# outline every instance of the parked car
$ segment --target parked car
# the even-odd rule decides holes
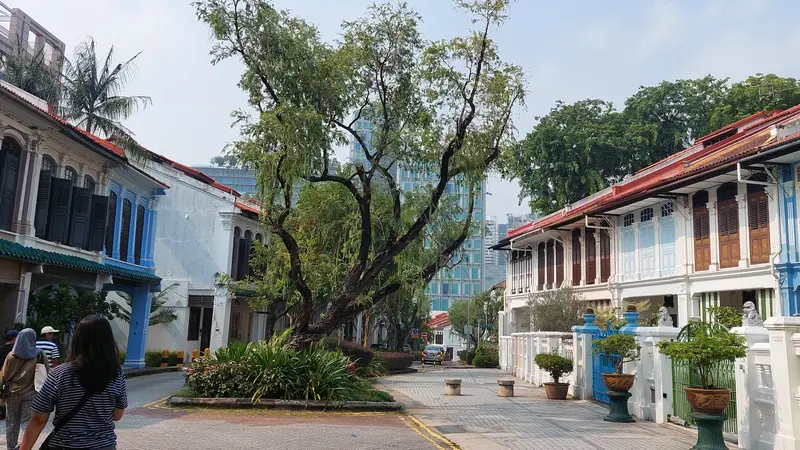
[[[424,348],[423,352],[422,357],[425,362],[435,362],[439,363],[443,360],[444,352],[445,351],[443,347],[438,345],[429,345]]]

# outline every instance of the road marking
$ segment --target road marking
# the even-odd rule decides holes
[[[438,440],[449,446],[453,450],[458,450],[458,446],[443,436],[434,432],[415,417],[409,414],[409,416],[414,423],[421,428],[426,431],[429,435]]]
[[[171,396],[167,396],[155,401],[144,404],[142,408],[153,409],[170,409],[167,402]]]
[[[433,444],[437,449],[442,450],[447,450],[432,438],[428,436],[419,429],[411,422],[410,422],[405,418],[401,416],[400,418],[406,426],[407,426],[415,432]]]

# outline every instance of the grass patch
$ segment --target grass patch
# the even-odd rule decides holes
[[[187,386],[183,386],[177,391],[172,395],[175,397],[197,397],[197,396],[192,390],[192,389]]]
[[[387,392],[375,389],[366,389],[351,397],[346,400],[353,401],[358,401],[381,402],[393,402],[394,400],[392,396]]]

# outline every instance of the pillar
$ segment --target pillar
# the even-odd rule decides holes
[[[775,397],[775,416],[777,423],[774,449],[779,450],[795,450],[800,448],[800,403],[797,398],[800,381],[800,316],[779,316],[767,319],[764,324],[769,332],[771,368]]]
[[[576,385],[574,391],[576,397],[582,399],[587,399],[592,398],[593,394],[592,367],[592,343],[593,335],[599,335],[602,330],[594,324],[595,318],[595,314],[587,314],[583,314],[584,325],[572,327],[573,335],[574,351],[576,378]]]
[[[595,261],[596,271],[595,284],[600,285],[602,277],[601,274],[601,258],[600,247],[601,233],[607,230],[597,229],[595,235]]]
[[[229,338],[231,310],[231,304],[227,287],[223,285],[216,285],[215,290],[210,347],[212,352],[220,348],[227,346]]]
[[[27,319],[27,311],[30,292],[30,287],[32,275],[31,272],[23,271],[20,276],[19,283],[15,288],[11,290],[11,294],[9,297],[15,300],[16,306],[15,310],[14,323],[18,323],[25,324]]]
[[[653,217],[654,239],[654,278],[660,278],[662,275],[661,241],[660,231],[661,213],[661,206],[655,206]]]
[[[732,333],[739,334],[745,338],[747,349],[747,356],[736,361],[737,370],[735,371],[736,383],[736,397],[738,440],[740,447],[745,448],[758,448],[758,439],[761,432],[761,423],[757,406],[753,401],[750,394],[758,392],[760,388],[759,371],[757,366],[754,345],[769,342],[769,333],[765,327],[748,325],[731,329]]]
[[[131,202],[131,218],[129,226],[128,249],[127,262],[131,263],[135,263],[136,234],[136,227],[138,212],[138,206],[137,197],[134,193],[133,198],[129,199]]]
[[[583,229],[579,240],[581,252],[581,277],[580,286],[585,286],[587,281],[586,279],[587,275],[587,268],[586,245],[586,239],[585,235],[586,229]]]
[[[12,227],[18,234],[28,236],[34,235],[35,231],[33,226],[34,222],[36,206],[36,200],[38,193],[39,173],[41,165],[41,155],[39,148],[40,136],[26,138],[26,147],[22,152],[20,162],[17,184],[18,201],[15,207],[13,222]]]
[[[633,226],[634,240],[634,249],[635,269],[634,280],[641,280],[641,248],[639,240],[640,224],[639,217],[635,217]]]
[[[691,295],[688,291],[688,283],[684,282],[679,282],[677,285],[677,294],[675,299],[678,317],[677,327],[682,327],[688,323],[689,319],[693,314],[693,305],[692,307],[693,300]]]
[[[120,192],[116,192],[117,196],[116,209],[115,213],[114,224],[107,224],[107,226],[113,226],[115,230],[113,241],[112,258],[116,259],[120,259],[120,230],[121,224],[122,206],[123,198],[125,191],[123,188]]]
[[[747,210],[746,184],[740,182],[739,187],[739,194],[735,197],[738,207],[738,220],[739,229],[738,227],[740,250],[740,259],[738,265],[741,268],[746,268],[749,264],[749,234]]]
[[[129,293],[132,300],[126,357],[124,368],[143,368],[145,365],[145,355],[147,340],[147,332],[149,325],[149,319],[151,311],[151,293],[148,285],[141,285],[132,287]]]
[[[716,204],[716,189],[709,189],[709,197],[710,199],[706,206],[709,212],[709,226],[710,248],[710,254],[711,258],[709,268],[710,273],[719,269],[719,245],[718,224]]]

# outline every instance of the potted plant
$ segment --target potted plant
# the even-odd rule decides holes
[[[685,361],[698,375],[699,386],[684,387],[687,400],[695,413],[714,415],[722,415],[730,402],[731,390],[719,386],[715,367],[718,363],[726,361],[732,362],[747,355],[744,337],[729,332],[723,328],[713,326],[700,322],[688,324],[682,331],[680,336],[685,340],[657,342],[657,345],[661,353],[669,357],[674,361]]]
[[[602,374],[603,381],[608,389],[613,392],[628,392],[632,387],[634,380],[634,375],[623,373],[623,363],[635,361],[638,357],[639,347],[634,336],[619,334],[614,334],[607,337],[599,339],[593,342],[593,352],[606,357],[610,359],[615,368],[615,372]]]
[[[544,382],[545,390],[548,399],[565,400],[568,393],[569,383],[563,383],[559,382],[561,377],[570,373],[573,371],[573,360],[556,354],[549,354],[544,353],[536,355],[535,360],[536,365],[550,374],[554,382]]]

